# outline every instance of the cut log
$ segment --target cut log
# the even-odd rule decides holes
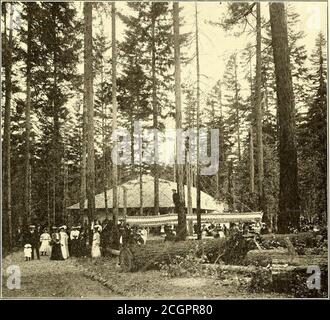
[[[151,243],[144,245],[133,245],[123,248],[120,253],[120,264],[123,271],[127,272],[157,268],[159,263],[169,263],[177,256],[185,256],[190,253],[194,253],[198,256],[206,255],[209,256],[216,255],[224,245],[227,239],[212,239],[210,240],[193,241],[171,242],[165,242],[161,244]]]
[[[273,260],[273,259],[277,258],[278,259],[287,259],[289,254],[287,250],[283,249],[272,249],[270,250],[250,250],[247,254],[244,263],[246,265],[254,265],[266,267],[267,265],[272,264]]]
[[[252,250],[248,252],[245,259],[244,264],[249,265],[249,264],[253,265],[266,266],[269,264],[286,265],[296,266],[313,265],[323,265],[327,263],[328,259],[327,255],[298,255],[292,254],[286,249],[273,249],[269,250]]]
[[[259,270],[258,267],[249,265],[250,266],[233,265],[229,265],[221,264],[223,265],[213,264],[205,264],[207,263],[203,264],[203,268],[208,269],[219,272],[227,272],[241,274],[251,274],[249,273],[255,272]]]
[[[283,246],[287,246],[288,239],[291,243],[298,240],[304,242],[309,247],[311,247],[315,245],[316,241],[316,235],[312,232],[302,232],[304,233],[290,234],[269,234],[261,235],[260,237],[262,241],[273,240],[279,241],[282,245],[283,242]]]
[[[326,255],[297,255],[299,256],[289,257],[291,256],[285,257],[279,257],[273,258],[273,263],[276,264],[287,264],[293,266],[305,266],[310,265],[308,266],[317,265],[322,266],[327,265],[328,261],[328,256]]]
[[[206,256],[210,262],[214,262],[220,257],[223,262],[235,264],[243,259],[248,251],[247,242],[242,236],[237,235],[229,238],[224,238],[197,240],[174,242],[165,242],[162,244],[152,243],[148,243],[145,245],[131,245],[123,248],[120,253],[120,264],[123,271],[125,272],[158,268],[160,264],[169,264],[177,256],[184,257],[190,253],[200,256]]]

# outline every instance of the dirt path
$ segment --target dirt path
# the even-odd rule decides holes
[[[52,261],[47,257],[41,257],[42,260],[24,261],[23,252],[16,252],[3,259],[2,268],[2,298],[17,298],[21,297],[30,298],[36,297],[40,298],[44,297],[59,298],[65,297],[86,298],[99,298],[103,297],[112,298],[116,298],[116,296],[112,291],[101,284],[84,276],[84,269],[77,263],[75,257],[64,261]],[[21,275],[21,289],[8,290],[7,285],[7,268],[11,265],[15,265],[20,267]]]
[[[203,277],[179,278],[169,278],[163,275],[160,271],[152,270],[144,272],[124,273],[117,267],[118,260],[114,258],[102,258],[95,262],[88,258],[78,260],[73,258],[63,261],[52,261],[47,257],[41,257],[40,261],[24,261],[23,252],[17,252],[3,259],[2,272],[3,276],[2,287],[2,298],[9,298],[100,298],[110,299],[117,298],[134,298],[141,299],[164,298],[168,299],[185,298],[243,298],[247,299],[272,297],[278,298],[286,296],[271,294],[252,294],[238,287],[237,279],[229,274],[223,279]],[[6,269],[11,265],[19,266],[21,273],[21,289],[8,290]]]

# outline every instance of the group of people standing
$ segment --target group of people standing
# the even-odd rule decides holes
[[[89,256],[96,258],[107,255],[110,251],[106,248],[118,249],[122,246],[132,243],[141,244],[141,245],[146,243],[148,233],[145,228],[140,228],[136,226],[130,227],[127,223],[120,221],[116,227],[111,220],[105,219],[102,223],[96,219],[91,224],[91,230],[86,225],[83,227],[79,225],[73,226],[68,230],[67,226],[63,225],[59,227],[53,226],[50,233],[47,228],[43,228],[42,234],[35,225],[30,225],[27,233],[23,235],[24,247],[24,252],[26,260],[33,260],[36,252],[36,258],[40,260],[40,256],[49,256],[51,260],[67,260],[70,256],[77,257],[85,257]],[[89,231],[93,232],[91,236]],[[90,250],[87,249],[89,246]]]
[[[44,228],[42,233],[40,235],[35,225],[30,225],[28,231],[24,236],[24,255],[26,260],[34,260],[36,253],[36,258],[40,260],[40,256],[49,256],[51,260],[67,260],[70,256],[81,257],[88,256],[87,249],[87,242],[86,231],[80,226],[72,226],[69,233],[67,226],[64,225],[59,227],[54,226],[51,228],[52,232],[50,234],[47,228]],[[92,256],[96,257],[100,256],[99,249],[94,249],[99,247],[99,243],[97,233],[99,236],[99,226],[95,225],[94,228],[95,232],[94,233],[92,248]],[[95,243],[93,242],[95,237]]]

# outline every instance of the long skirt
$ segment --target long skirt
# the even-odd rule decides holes
[[[59,244],[53,244],[52,246],[51,257],[50,255],[50,260],[64,260],[64,259],[62,255],[61,249],[61,245]]]
[[[41,243],[40,250],[38,250],[42,253],[46,253],[47,255],[50,254],[51,250],[51,248],[49,244],[49,240],[43,240]]]
[[[79,240],[77,239],[72,239],[71,241],[70,252],[71,256],[78,257],[79,255]]]
[[[92,245],[92,250],[91,252],[92,258],[96,258],[101,257],[101,255],[100,246],[98,245]]]
[[[62,243],[61,246],[61,252],[64,259],[68,259],[69,258],[69,254],[68,247],[66,243]]]

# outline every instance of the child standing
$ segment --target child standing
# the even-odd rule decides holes
[[[24,249],[24,253],[25,259],[26,261],[30,261],[31,260],[32,250],[32,246],[29,244],[25,244]]]

